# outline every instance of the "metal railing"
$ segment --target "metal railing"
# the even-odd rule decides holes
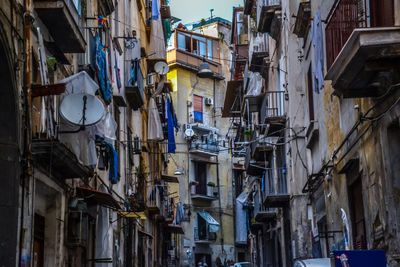
[[[206,226],[207,230],[208,231],[200,232],[198,227],[194,227],[194,240],[197,241],[216,241],[217,237],[216,233],[212,232],[211,232],[208,230],[209,226],[210,225]]]
[[[219,151],[218,141],[210,138],[206,136],[202,136],[201,139],[196,140],[190,143],[190,150],[201,150],[207,152],[214,153],[218,153]]]
[[[159,186],[150,186],[148,189],[147,207],[156,207],[161,208],[161,203],[160,190]]]
[[[367,27],[366,0],[339,0],[333,7],[329,14],[328,19],[325,31],[326,35],[326,43],[327,65],[328,69],[329,69],[352,33],[354,29]]]
[[[265,191],[267,195],[287,194],[288,193],[287,186],[287,169],[285,168],[270,168],[265,170],[265,178],[264,176],[265,182]]]
[[[262,6],[272,6],[281,5],[281,0],[261,0],[260,2]]]
[[[167,219],[172,220],[174,219],[174,213],[175,205],[173,201],[173,198],[167,198],[166,201],[163,201],[163,207],[161,211],[161,215],[163,215],[163,217]]]
[[[265,104],[265,110],[261,113],[266,117],[261,119],[263,119],[273,117],[284,117],[285,115],[285,92],[283,91],[268,91],[270,92],[266,92],[266,96],[267,100]]]

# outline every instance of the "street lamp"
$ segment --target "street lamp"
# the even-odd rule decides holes
[[[203,62],[200,64],[199,69],[197,73],[197,76],[200,78],[213,78],[214,75],[212,70],[211,70],[209,65],[206,61],[204,57],[203,59]]]

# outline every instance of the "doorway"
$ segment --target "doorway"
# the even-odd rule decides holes
[[[353,183],[349,187],[349,202],[351,217],[353,237],[353,245],[354,249],[367,249],[366,240],[365,220],[363,199],[362,186],[361,175],[359,175]]]

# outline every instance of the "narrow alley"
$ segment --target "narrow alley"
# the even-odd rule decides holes
[[[0,267],[351,267],[400,267],[400,0],[0,0],[0,169]]]

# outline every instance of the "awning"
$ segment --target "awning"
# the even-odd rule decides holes
[[[118,203],[113,197],[111,194],[88,188],[82,187],[77,187],[76,190],[78,196],[84,198],[86,202],[90,205],[98,205],[110,208],[116,209],[120,209],[120,205]]]
[[[198,214],[199,215],[207,222],[209,231],[212,232],[217,232],[219,231],[219,227],[220,225],[208,212],[204,211],[199,211]]]
[[[161,179],[164,181],[168,183],[179,183],[178,177],[174,176],[163,175],[162,174]]]
[[[144,212],[119,212],[119,213],[122,217],[127,218],[137,219],[146,220],[147,218]]]
[[[241,93],[243,86],[243,81],[241,80],[239,81],[228,81],[227,86],[225,97],[224,104],[222,111],[222,117],[235,117],[240,116],[240,100],[239,98],[242,92]]]
[[[184,231],[181,225],[180,225],[169,224],[164,227],[164,228],[166,232],[178,234],[184,234]]]

